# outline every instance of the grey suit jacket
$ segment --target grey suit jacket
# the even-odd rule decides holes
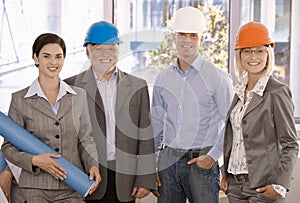
[[[272,184],[279,184],[289,189],[292,176],[292,172],[296,162],[298,154],[298,147],[293,113],[294,107],[292,102],[290,90],[288,86],[270,77],[262,97],[256,94],[255,93],[244,115],[242,122],[243,136],[247,162],[249,179],[251,188],[255,188]],[[235,96],[228,114],[228,121],[226,127],[224,143],[224,167],[225,177],[228,177],[228,164],[232,146],[233,137],[231,124],[229,116],[233,108],[239,99]]]
[[[11,104],[9,110],[9,117],[22,126],[28,131],[82,170],[88,173],[92,166],[98,166],[96,146],[91,133],[92,128],[90,120],[89,113],[87,106],[86,93],[83,89],[76,87],[72,87],[78,95],[73,95],[68,93],[61,98],[59,110],[57,115],[54,114],[48,102],[44,99],[36,95],[28,98],[24,98],[29,88],[24,89],[12,94]],[[70,187],[61,181],[57,180],[52,176],[46,172],[37,168],[32,166],[32,159],[33,155],[20,151],[11,144],[5,140],[2,146],[2,150],[4,155],[9,161],[23,169],[20,176],[19,183],[20,187],[46,189],[70,189]]]
[[[118,78],[115,116],[116,120],[115,134],[116,154],[116,186],[118,199],[121,201],[131,201],[134,199],[131,194],[133,187],[141,187],[151,189],[156,189],[154,148],[153,133],[149,113],[150,106],[148,90],[146,81],[118,70]],[[98,188],[92,195],[86,198],[91,199],[98,200],[102,199],[105,193],[107,184],[107,174],[106,131],[106,126],[105,113],[102,100],[96,84],[95,76],[91,68],[86,71],[78,75],[65,80],[67,83],[84,88],[87,92],[87,97],[93,129],[93,135],[96,142],[100,164],[100,169],[102,180]]]

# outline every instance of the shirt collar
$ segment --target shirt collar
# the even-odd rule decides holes
[[[270,76],[269,74],[265,74],[263,75],[262,75],[256,84],[254,88],[250,91],[248,92],[253,92],[259,95],[259,96],[263,96],[263,94]],[[235,88],[234,88],[236,93],[239,98],[243,98],[244,96],[244,92],[248,83],[248,75],[246,75],[240,82],[236,84]]]
[[[31,96],[37,95],[41,97],[46,97],[44,92],[43,92],[37,77],[34,81],[30,86],[24,98],[33,97]],[[58,98],[60,98],[66,94],[67,92],[75,95],[77,94],[70,86],[60,79],[60,90],[59,88]]]
[[[118,69],[116,66],[114,73],[113,73],[111,78],[108,80],[103,80],[99,78],[97,74],[96,74],[94,70],[92,70],[94,74],[95,78],[97,82],[108,82],[116,79],[118,75]]]
[[[186,71],[185,74],[188,74],[193,69],[199,72],[201,71],[202,67],[203,60],[200,55],[199,53],[193,62]],[[177,59],[173,66],[173,70],[181,74],[183,74],[183,73],[179,68],[178,59]]]
[[[199,53],[191,65],[193,67],[199,72],[200,72],[203,66],[202,65],[204,61],[200,55]]]

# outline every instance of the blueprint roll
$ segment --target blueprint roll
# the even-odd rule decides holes
[[[44,143],[39,139],[30,133],[17,123],[11,119],[1,112],[0,113],[0,134],[7,140],[17,148],[21,151],[36,155],[44,153],[51,153],[56,154],[58,153]],[[80,194],[85,197],[87,196],[89,190],[95,181],[89,179],[89,176],[82,171],[72,163],[63,157],[59,157],[61,158],[54,159],[57,163],[61,165],[67,172],[67,177],[62,181]]]
[[[2,173],[7,165],[6,161],[0,149],[0,173]]]

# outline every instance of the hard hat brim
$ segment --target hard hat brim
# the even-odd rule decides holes
[[[110,40],[102,43],[89,41],[90,42],[85,42],[83,45],[83,47],[85,47],[89,44],[101,44],[99,45],[104,44],[118,44],[118,45],[123,43],[123,41],[119,39],[117,40]]]

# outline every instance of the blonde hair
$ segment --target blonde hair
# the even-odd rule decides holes
[[[247,71],[242,67],[241,62],[241,55],[242,49],[236,49],[235,52],[234,61],[235,73],[239,81],[240,81],[247,75]],[[268,56],[266,65],[265,70],[265,74],[268,74],[272,72],[273,71],[274,63],[274,52],[273,48],[269,45],[266,45],[267,49]]]

